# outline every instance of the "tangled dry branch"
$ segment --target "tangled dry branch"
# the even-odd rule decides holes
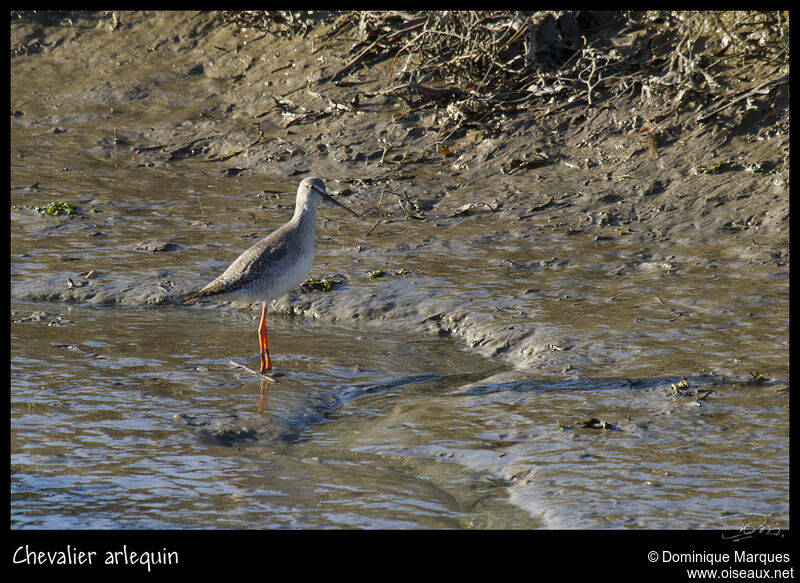
[[[582,103],[588,107],[613,96],[636,91],[646,103],[658,97],[660,108],[680,108],[690,94],[718,112],[741,102],[738,98],[758,85],[788,83],[789,27],[788,12],[729,12],[445,11],[267,12],[224,13],[228,23],[264,29],[279,34],[305,34],[319,22],[334,23],[327,31],[328,38],[344,36],[344,30],[353,41],[347,63],[327,80],[334,83],[391,57],[391,92],[415,108],[429,104],[448,107],[457,125],[466,121],[486,121],[523,108],[546,111]]]

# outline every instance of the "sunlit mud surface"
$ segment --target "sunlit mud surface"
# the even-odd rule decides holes
[[[745,513],[781,529],[789,522],[789,262],[786,217],[768,203],[788,196],[788,176],[750,178],[760,191],[671,170],[680,192],[636,194],[638,188],[607,184],[577,168],[561,165],[518,175],[461,172],[434,164],[398,171],[323,156],[314,145],[344,126],[293,128],[294,150],[280,158],[251,153],[226,164],[182,156],[153,155],[149,149],[215,129],[220,152],[242,148],[225,105],[249,95],[189,66],[198,49],[129,68],[113,65],[119,49],[101,30],[84,32],[85,43],[97,43],[86,65],[74,60],[88,49],[75,40],[50,52],[12,58],[11,199],[11,528],[733,528]],[[318,218],[316,262],[310,276],[339,280],[331,292],[298,289],[273,304],[269,319],[275,383],[265,382],[232,362],[257,369],[257,306],[213,303],[184,307],[180,298],[216,277],[238,254],[291,216],[297,182],[316,173],[360,218],[323,203]],[[76,216],[42,216],[35,208],[60,199],[79,207]],[[761,229],[736,221],[765,208]],[[49,82],[56,68],[63,74],[57,88]]]

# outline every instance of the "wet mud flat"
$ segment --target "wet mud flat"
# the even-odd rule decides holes
[[[347,441],[369,396],[337,401],[319,417],[292,416],[279,432],[304,436],[291,447],[313,448],[319,420],[342,414],[330,427],[340,454],[449,462],[498,480],[511,501],[552,527],[718,528],[715,518],[740,510],[765,513],[778,526],[788,522],[788,445],[777,447],[767,474],[748,444],[755,434],[730,438],[729,427],[750,428],[766,443],[787,441],[788,385],[788,92],[780,62],[749,70],[752,78],[725,109],[696,90],[673,103],[653,85],[610,98],[599,91],[571,101],[553,86],[537,105],[463,120],[452,109],[462,96],[451,85],[398,77],[399,61],[377,52],[389,29],[363,42],[344,14],[311,16],[305,30],[245,27],[212,13],[108,13],[23,17],[12,22],[12,299],[27,306],[11,313],[19,336],[69,323],[68,306],[110,310],[151,306],[150,318],[181,309],[188,325],[214,317],[229,318],[250,335],[249,312],[236,306],[193,310],[178,307],[183,294],[208,281],[257,238],[289,218],[296,182],[313,173],[362,217],[356,221],[332,208],[321,209],[314,277],[334,282],[330,291],[299,289],[273,305],[275,315],[377,332],[410,332],[457,345],[465,358],[507,368],[475,384],[455,382],[440,393],[416,394],[405,403],[376,403],[377,416],[359,428],[360,441]],[[228,432],[222,405],[197,418],[188,404],[172,421],[204,438],[255,447],[276,438],[254,418]],[[631,484],[618,511],[604,506],[606,491],[616,488],[582,469],[624,467]],[[733,480],[724,487],[714,480],[732,469],[724,460],[745,453],[736,481],[760,471],[765,476],[755,495],[738,496]],[[74,215],[49,216],[35,209],[61,199],[75,205]],[[635,30],[618,29],[615,43],[633,54],[641,41]],[[689,468],[710,492],[693,499],[691,479],[674,468]],[[165,354],[186,355],[185,341],[172,335]],[[657,463],[645,455],[659,439],[668,444]],[[696,433],[696,445],[677,444],[687,423]],[[461,411],[451,438],[443,420]],[[574,500],[564,494],[571,480],[581,481]],[[417,419],[421,411],[439,411],[441,418]],[[660,127],[645,125],[675,109]],[[216,346],[191,335],[199,350]],[[390,23],[395,33],[418,22]],[[36,319],[30,301],[49,315]],[[582,503],[598,495],[588,515]]]

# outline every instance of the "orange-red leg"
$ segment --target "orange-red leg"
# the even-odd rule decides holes
[[[264,373],[271,368],[268,339],[267,335],[266,316],[266,312],[267,310],[265,302],[262,306],[262,314],[259,329],[260,351],[261,364],[260,373]]]

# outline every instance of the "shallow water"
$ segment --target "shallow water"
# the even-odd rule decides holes
[[[253,375],[227,364],[243,353],[255,367],[253,323],[240,312],[165,308],[107,308],[64,306],[42,313],[43,305],[13,302],[12,313],[12,523],[14,527],[67,528],[520,528],[553,527],[726,528],[726,515],[765,514],[773,526],[786,526],[788,446],[788,398],[755,385],[719,383],[714,377],[688,379],[691,388],[672,388],[667,380],[582,379],[575,381],[519,380],[522,375],[473,356],[440,339],[308,324],[278,317],[273,324],[277,383],[264,385]],[[182,332],[189,323],[203,331],[202,341],[187,342]]]
[[[527,177],[519,177],[520,195],[501,212],[458,213],[462,205],[502,195],[495,177],[464,185],[425,169],[407,181],[411,198],[429,201],[424,220],[405,220],[393,193],[367,186],[342,200],[363,214],[356,221],[329,205],[320,208],[314,275],[344,280],[332,293],[296,291],[275,304],[269,326],[277,382],[267,385],[229,361],[257,366],[255,309],[221,305],[180,306],[178,297],[212,279],[240,252],[290,216],[298,177],[279,178],[279,164],[265,161],[263,174],[229,172],[231,165],[179,159],[158,163],[136,152],[151,125],[197,128],[227,123],[218,109],[226,103],[203,76],[145,68],[113,75],[86,98],[80,74],[50,88],[42,59],[22,57],[12,60],[12,110],[24,111],[11,121],[11,525],[15,528],[724,528],[743,514],[764,517],[770,527],[788,527],[788,391],[776,391],[789,383],[788,270],[784,236],[681,230],[665,241],[642,228],[571,229],[584,218],[519,217],[550,196],[564,201],[589,188],[556,171],[537,180],[534,198]],[[79,217],[41,217],[32,207],[64,199],[80,207]],[[344,169],[325,180],[334,192],[351,184]],[[382,279],[366,277],[375,268],[388,272]]]
[[[502,500],[502,483],[456,465],[445,471],[425,471],[424,465],[352,452],[339,444],[353,433],[326,430],[354,414],[343,410],[351,400],[392,402],[451,387],[485,374],[492,364],[468,359],[468,355],[438,340],[372,332],[366,339],[351,330],[299,324],[286,319],[273,321],[277,383],[260,383],[259,377],[227,364],[237,354],[252,354],[256,366],[255,339],[250,321],[237,312],[198,311],[194,319],[189,309],[62,308],[13,325],[12,346],[12,525],[16,527],[69,528],[192,528],[355,527],[457,528],[497,524],[525,527],[537,524],[526,513]],[[192,321],[212,343],[186,343],[185,328]],[[374,403],[356,409],[362,420],[381,414]],[[14,303],[12,318],[43,306]],[[173,350],[182,340],[183,352]]]
[[[255,367],[253,323],[243,312],[160,308],[59,307],[12,303],[12,526],[51,528],[349,528],[518,528],[553,527],[726,528],[726,515],[766,514],[774,526],[785,526],[788,449],[788,398],[754,385],[722,383],[713,377],[688,379],[691,388],[672,388],[667,380],[583,379],[575,381],[523,380],[440,339],[309,324],[276,317],[273,327],[277,384],[262,384],[256,376],[227,364],[244,353]],[[200,328],[205,336],[188,343],[184,336],[187,324]],[[588,423],[593,417],[606,426]]]

